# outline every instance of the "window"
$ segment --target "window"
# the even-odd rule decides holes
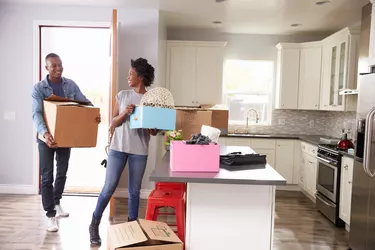
[[[271,124],[272,100],[272,93],[274,73],[274,61],[235,60],[226,60],[224,68],[224,90],[226,103],[229,109],[229,123],[241,125],[246,123],[247,112],[251,109],[255,109],[259,116],[259,120],[258,124],[263,125],[267,125]],[[256,119],[255,112],[251,111],[249,114],[249,124],[255,124]]]

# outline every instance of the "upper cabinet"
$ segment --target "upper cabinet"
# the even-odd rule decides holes
[[[297,44],[278,44],[277,47],[278,51],[277,66],[276,90],[275,101],[275,108],[280,109],[291,109],[316,110],[319,108],[321,76],[321,67],[322,47],[320,43],[312,42],[311,43]]]
[[[340,95],[339,92],[345,89],[357,89],[358,55],[358,48],[359,30],[345,29],[327,38],[324,43],[323,50],[321,97],[320,108],[321,110],[344,111],[356,111],[356,95]]]
[[[275,104],[275,108],[282,109],[319,110],[342,111],[356,111],[356,95],[339,95],[340,91],[346,89],[356,89],[357,83],[358,52],[357,47],[359,36],[359,30],[346,28],[321,41],[302,43],[283,43],[277,45],[277,71]]]
[[[225,42],[203,42],[181,41],[167,41],[167,87],[173,95],[176,106],[198,106],[202,104],[218,104],[222,102],[223,61]]]
[[[299,46],[293,46],[293,44],[283,45],[279,44],[277,48],[278,48],[277,65],[276,87],[275,104],[275,108],[280,109],[297,109],[298,101],[298,95],[299,73],[300,51]]]

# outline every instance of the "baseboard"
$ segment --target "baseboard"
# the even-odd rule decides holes
[[[301,188],[297,185],[287,185],[285,186],[276,186],[276,190],[281,191],[301,191]]]
[[[129,197],[128,190],[127,188],[117,188],[114,194],[114,197],[119,198],[127,198]],[[140,194],[140,198],[143,199],[148,199],[148,197],[152,190],[142,189],[141,188]]]
[[[34,185],[18,185],[4,184],[0,184],[0,193],[3,194],[38,194],[37,190],[36,190]]]

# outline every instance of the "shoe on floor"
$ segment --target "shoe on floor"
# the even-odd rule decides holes
[[[94,246],[100,246],[101,244],[101,239],[99,233],[99,228],[100,220],[96,219],[93,215],[92,217],[92,221],[89,227],[90,241],[91,245]]]
[[[55,217],[50,217],[49,219],[48,217],[48,222],[47,231],[50,232],[57,232],[58,230],[58,226],[57,221]]]
[[[62,205],[56,205],[55,208],[57,215],[57,216],[62,217],[69,217],[69,213],[65,212],[61,206]]]

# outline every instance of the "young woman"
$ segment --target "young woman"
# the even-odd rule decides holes
[[[138,220],[138,216],[140,193],[141,185],[147,162],[148,148],[150,135],[157,135],[157,130],[135,129],[130,129],[128,116],[133,112],[135,105],[139,104],[142,97],[146,90],[154,81],[154,68],[148,63],[146,59],[140,58],[136,60],[131,60],[131,67],[128,74],[128,84],[131,90],[124,90],[119,92],[116,97],[116,104],[112,121],[111,126],[114,131],[107,160],[105,184],[99,196],[89,229],[90,237],[90,241],[92,245],[101,245],[101,240],[98,229],[103,212],[107,206],[118,184],[119,180],[128,160],[129,163],[128,188],[129,192],[128,209],[128,221]]]

